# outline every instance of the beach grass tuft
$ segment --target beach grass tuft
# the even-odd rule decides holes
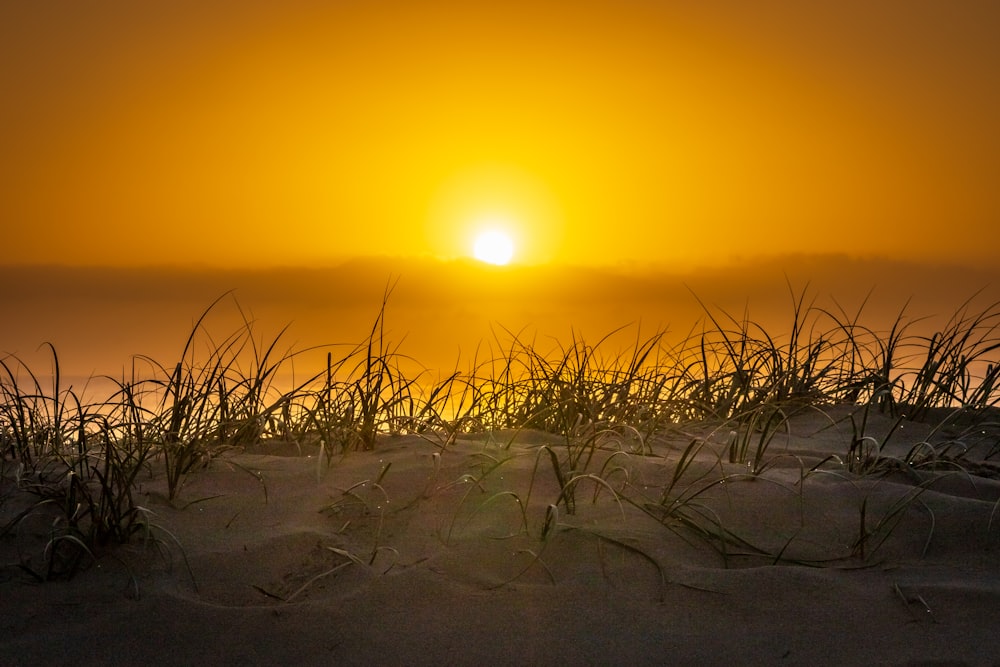
[[[818,308],[790,287],[791,319],[780,332],[769,331],[746,313],[736,316],[704,306],[705,320],[682,339],[668,342],[665,330],[637,336],[621,350],[612,347],[624,330],[615,330],[591,344],[574,332],[567,343],[546,351],[525,333],[499,328],[489,349],[501,352],[429,381],[427,371],[411,373],[412,361],[386,333],[391,284],[365,337],[341,356],[328,350],[325,365],[294,386],[278,388],[276,377],[299,353],[282,348],[283,330],[270,340],[257,336],[253,319],[234,301],[240,326],[218,339],[207,323],[229,295],[223,295],[200,314],[173,364],[137,356],[129,374],[114,380],[114,393],[92,402],[61,382],[59,355],[50,343],[51,372],[40,374],[12,355],[0,359],[0,472],[9,485],[38,499],[0,527],[0,535],[14,534],[30,516],[51,516],[52,529],[40,553],[23,553],[18,566],[40,580],[71,576],[84,564],[150,530],[147,513],[136,501],[140,475],[163,471],[171,503],[178,501],[190,476],[228,454],[279,441],[317,454],[317,477],[354,452],[376,450],[387,436],[416,433],[445,452],[467,434],[493,442],[494,434],[543,432],[559,438],[537,446],[529,488],[484,490],[486,482],[509,461],[512,436],[496,456],[452,484],[467,487],[441,539],[447,545],[481,513],[511,506],[519,519],[515,532],[497,537],[537,535],[543,544],[523,551],[540,563],[547,542],[581,511],[580,494],[586,488],[594,505],[606,497],[620,507],[631,506],[689,542],[709,545],[726,564],[747,556],[777,562],[806,562],[795,554],[797,527],[776,548],[751,543],[727,524],[718,489],[764,477],[781,456],[777,444],[790,437],[791,419],[807,410],[825,414],[849,406],[850,446],[810,467],[800,461],[802,485],[819,473],[855,480],[878,480],[890,471],[946,469],[961,474],[976,464],[967,456],[986,428],[995,430],[1000,384],[1000,303],[975,310],[972,299],[963,302],[939,332],[914,335],[904,307],[886,332],[862,324],[863,306],[855,311]],[[933,534],[934,513],[921,499],[930,482],[922,481],[887,507],[874,507],[868,494],[859,492],[857,528],[844,557],[869,559],[913,509],[931,517]],[[326,510],[334,514],[357,510],[376,517],[371,551],[358,560],[369,565],[392,547],[384,544],[381,528],[388,496],[383,483],[388,465],[377,476],[344,490]],[[931,433],[942,436],[901,455],[890,454],[893,433],[905,422],[938,420]],[[666,470],[653,491],[633,477],[632,469],[646,459]],[[665,453],[661,444],[700,427],[704,431]],[[892,419],[890,427],[874,434],[870,426],[876,417]],[[550,473],[555,495],[540,498],[543,478]],[[713,467],[695,464],[707,452],[717,457]],[[995,439],[981,459],[1000,454]],[[607,535],[603,539],[627,549],[639,549]],[[428,485],[423,497],[443,492]]]

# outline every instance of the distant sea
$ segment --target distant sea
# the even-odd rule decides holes
[[[796,301],[860,322],[883,332],[902,316],[911,323],[911,333],[929,335],[970,298],[973,311],[1000,302],[1000,270],[843,257],[799,255],[748,262],[734,262],[725,267],[681,272],[662,267],[613,266],[491,267],[466,261],[445,262],[420,259],[366,258],[324,268],[225,269],[197,267],[114,268],[47,266],[0,266],[0,354],[18,356],[41,378],[51,375],[51,356],[42,343],[51,343],[58,353],[64,385],[104,390],[100,375],[121,379],[149,373],[148,357],[170,370],[178,361],[196,320],[217,299],[194,350],[203,361],[215,346],[251,321],[255,339],[268,346],[277,337],[279,353],[297,351],[294,362],[285,366],[282,382],[292,382],[322,371],[328,351],[339,358],[368,336],[389,290],[384,317],[384,339],[412,365],[432,378],[468,367],[508,348],[515,337],[543,352],[567,346],[575,339],[592,343],[623,326],[605,345],[608,353],[665,330],[664,341],[679,340],[706,325],[706,306],[720,322],[747,317],[779,339],[788,330]],[[831,321],[820,316],[819,329]]]

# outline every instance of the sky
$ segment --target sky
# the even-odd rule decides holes
[[[347,2],[235,0],[53,1],[0,3],[0,212],[4,265],[276,267],[322,267],[370,256],[452,259],[469,256],[475,234],[487,225],[505,227],[514,239],[520,264],[690,268],[806,253],[985,266],[1000,260],[1000,39],[1000,4],[990,1],[895,0],[642,2]]]
[[[56,346],[64,372],[78,379],[127,371],[138,353],[172,366],[200,312],[231,289],[210,336],[223,340],[247,315],[267,333],[282,331],[295,349],[359,342],[368,333],[387,285],[396,284],[387,314],[392,340],[424,365],[450,371],[510,331],[555,348],[626,326],[684,336],[705,319],[704,304],[786,326],[792,295],[804,291],[822,308],[864,308],[874,322],[890,327],[906,303],[913,318],[946,317],[973,293],[984,303],[1000,303],[1000,39],[1000,2],[893,0],[743,0],[496,3],[284,0],[47,0],[0,3],[0,313],[0,360],[10,353],[42,370],[52,365],[43,341]],[[476,235],[492,227],[513,237],[515,266],[489,268],[470,259]]]

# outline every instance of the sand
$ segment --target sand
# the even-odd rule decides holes
[[[804,474],[830,455],[845,457],[852,434],[846,408],[801,413],[770,445],[761,475],[717,479],[747,470],[722,455],[726,433],[713,433],[711,425],[691,425],[651,440],[646,450],[630,439],[606,439],[588,469],[606,478],[607,487],[589,478],[579,481],[572,515],[561,502],[548,448],[562,456],[566,440],[536,431],[467,435],[450,444],[414,435],[383,438],[374,452],[352,452],[327,464],[313,449],[273,445],[228,453],[190,475],[178,498],[168,501],[161,467],[142,478],[137,497],[148,513],[152,539],[110,549],[67,580],[37,583],[17,564],[27,558],[38,564],[49,520],[40,509],[0,540],[0,665],[142,665],[721,664],[998,664],[1000,655],[1000,519],[995,520],[1000,484],[989,461],[970,472],[905,469],[878,476],[855,476],[827,460],[822,473]],[[728,558],[672,519],[659,520],[656,508],[685,448],[692,441],[705,442],[673,494],[689,494],[688,512],[700,511],[769,556],[733,546]],[[982,457],[997,443],[996,433],[934,432],[929,424],[902,422],[882,454],[902,457],[915,443],[958,437]],[[0,506],[0,527],[33,499],[14,489],[8,474]],[[879,415],[869,426],[869,436],[884,439],[893,423]],[[857,545],[863,506],[869,536],[862,556]],[[619,492],[639,505],[615,499]]]

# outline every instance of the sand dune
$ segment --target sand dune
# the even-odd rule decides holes
[[[549,452],[564,455],[565,439],[536,431],[473,435],[448,444],[415,436],[386,437],[374,452],[352,452],[328,463],[314,451],[276,445],[227,455],[191,475],[177,499],[168,503],[160,472],[140,482],[140,504],[148,510],[153,540],[111,550],[66,581],[35,583],[19,565],[44,543],[46,524],[40,512],[0,539],[1,665],[241,664],[994,664],[1000,653],[1000,568],[996,567],[1000,534],[995,515],[1000,492],[995,466],[986,461],[974,474],[942,468],[855,475],[826,457],[846,457],[851,437],[847,408],[802,413],[771,443],[760,475],[746,475],[747,465],[730,463],[722,450],[727,436],[704,424],[656,438],[645,450],[626,438],[605,438],[589,464],[608,484],[582,479],[576,487],[574,514],[560,498]],[[883,455],[903,455],[914,444],[942,436],[925,424],[902,422]],[[723,529],[742,543],[703,539],[682,517],[713,517],[701,527]],[[665,503],[662,495],[690,441],[702,445]],[[5,526],[27,500],[6,484],[0,522]],[[882,439],[894,423],[874,416],[869,433]],[[997,439],[971,442],[981,459]],[[683,511],[672,517],[665,511],[679,497]],[[867,540],[859,547],[862,506]]]

